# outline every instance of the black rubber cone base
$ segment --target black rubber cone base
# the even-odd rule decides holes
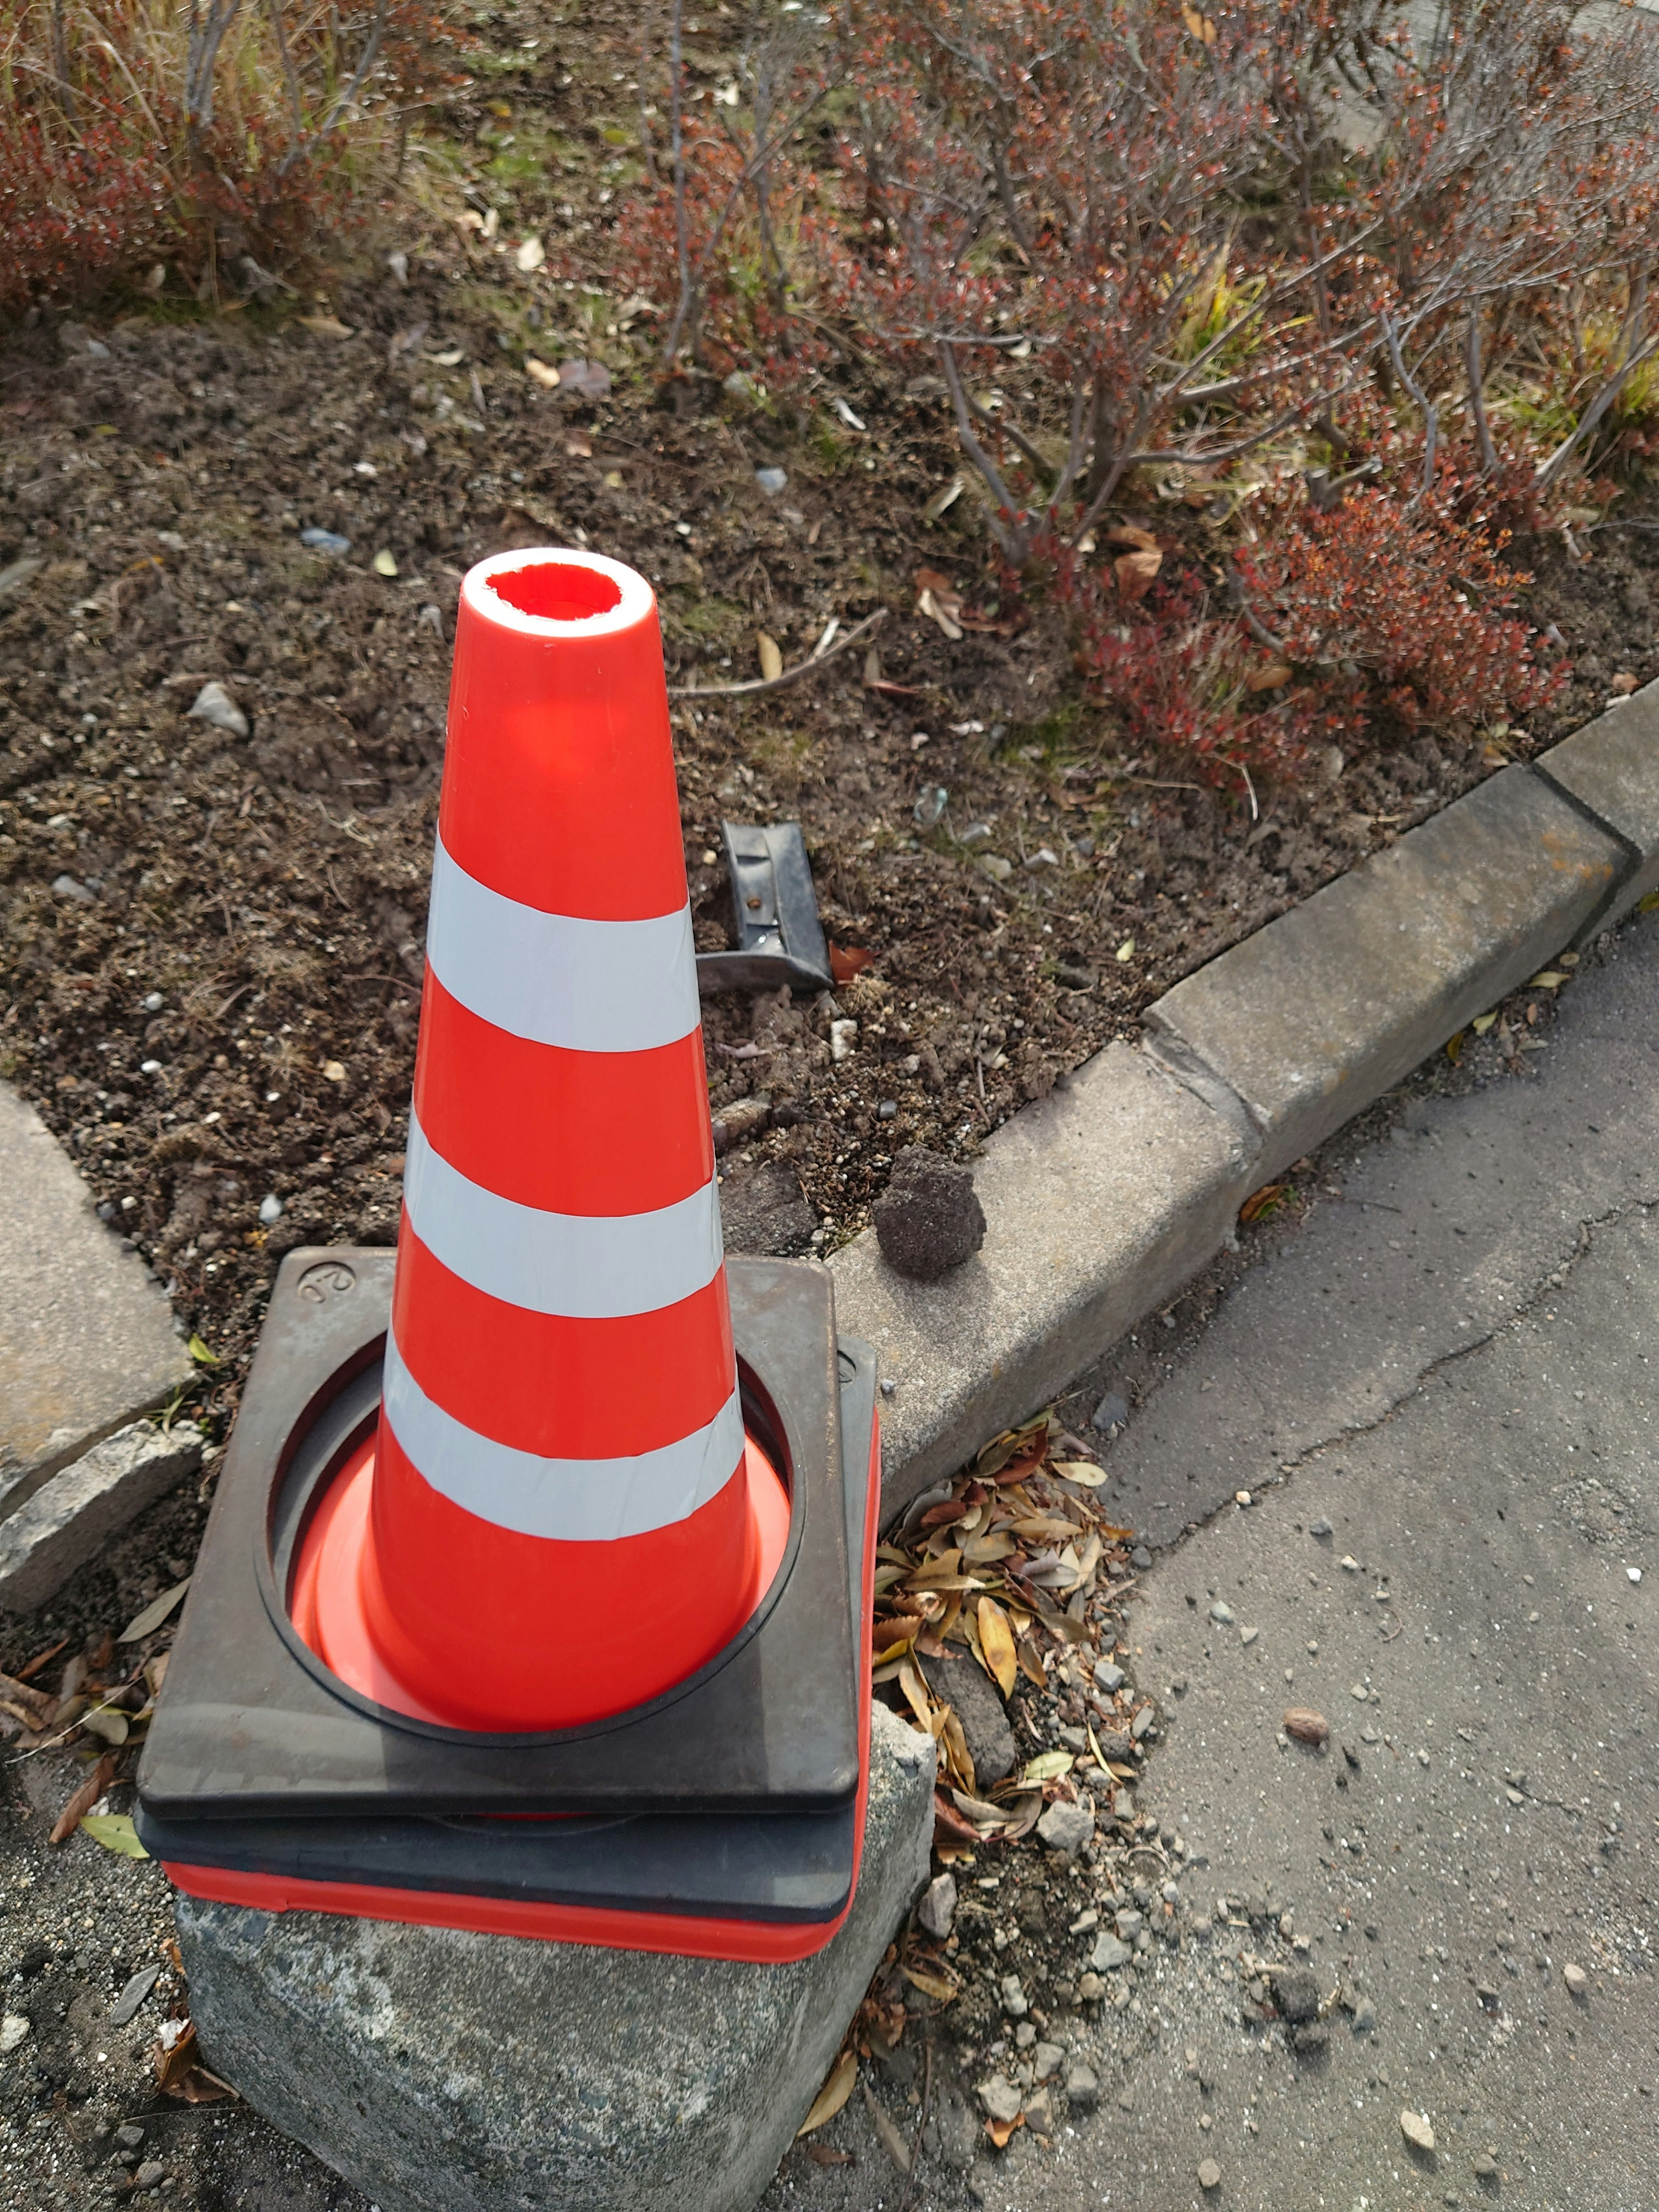
[[[830,1278],[814,1263],[732,1259],[726,1265],[746,1422],[788,1484],[790,1536],[777,1576],[750,1622],[707,1668],[653,1703],[575,1730],[493,1736],[439,1728],[379,1707],[343,1685],[300,1640],[287,1613],[287,1577],[310,1510],[375,1420],[394,1259],[391,1250],[343,1249],[291,1254],[281,1269],[138,1776],[140,1835],[185,1887],[213,1869],[223,1875],[277,1886],[253,1901],[305,1903],[307,1885],[361,1889],[362,1910],[487,1926],[500,1918],[393,1909],[404,1893],[615,1913],[806,1925],[833,1923],[849,1903],[857,1864],[867,1722],[867,1580],[874,1522],[875,1360],[867,1346],[836,1340]]]

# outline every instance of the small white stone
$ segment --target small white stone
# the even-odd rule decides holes
[[[283,1200],[275,1193],[266,1194],[261,1202],[258,1211],[258,1218],[262,1225],[269,1227],[280,1218],[284,1210]]]
[[[224,687],[215,680],[203,685],[188,713],[188,718],[202,719],[243,739],[250,735],[250,726],[246,715]]]
[[[31,2023],[27,2016],[7,2012],[0,2020],[0,2055],[8,2054],[18,2048],[31,2033]]]
[[[1428,2117],[1404,2108],[1400,2116],[1401,2129],[1407,2140],[1419,2148],[1427,2153],[1433,2153],[1437,2146],[1433,2129]]]

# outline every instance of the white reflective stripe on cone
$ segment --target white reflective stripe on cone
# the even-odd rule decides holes
[[[523,1039],[574,1050],[614,1053],[650,1049],[681,1040],[696,1028],[701,1019],[690,905],[668,915],[641,921],[597,921],[547,913],[508,898],[479,882],[451,857],[440,837],[434,854],[426,955],[444,989],[481,1019]]]
[[[474,1516],[520,1534],[570,1541],[611,1541],[676,1525],[718,1495],[736,1472],[744,1455],[744,1437],[737,1389],[711,1422],[681,1440],[638,1455],[600,1459],[549,1458],[500,1443],[468,1428],[428,1399],[404,1365],[393,1336],[388,1335],[383,1379],[383,1410],[401,1448],[427,1483]]]
[[[655,1312],[707,1287],[722,1267],[723,1246],[714,1179],[674,1205],[633,1214],[586,1217],[539,1210],[498,1195],[466,1178],[433,1148],[411,1109],[404,1188],[404,1201],[415,1234],[444,1266],[477,1290],[528,1311],[573,1318],[606,1319]]]

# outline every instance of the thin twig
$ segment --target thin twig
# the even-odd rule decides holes
[[[1421,411],[1425,423],[1425,442],[1423,482],[1418,498],[1433,489],[1438,438],[1438,413],[1422,386],[1418,384],[1406,367],[1397,327],[1391,316],[1383,315],[1382,324],[1392,364],[1401,382]]]
[[[1467,332],[1466,359],[1470,404],[1484,471],[1490,475],[1497,471],[1499,462],[1490,428],[1484,398],[1485,373],[1481,356],[1481,303],[1478,299],[1471,303]]]
[[[671,699],[696,700],[712,698],[757,696],[781,690],[827,665],[835,657],[865,635],[884,618],[888,610],[884,607],[876,611],[819,653],[780,673],[777,677],[714,687],[669,686],[668,696]]]

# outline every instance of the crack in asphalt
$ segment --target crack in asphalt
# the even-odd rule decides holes
[[[1580,1219],[1574,1249],[1506,1318],[1470,1340],[1437,1355],[1418,1370],[1413,1381],[1373,1416],[1352,1422],[1302,1448],[1292,1458],[1279,1461],[1261,1483],[1261,1489],[1277,1486],[1303,1471],[1325,1450],[1381,1431],[1443,1371],[1484,1351],[1523,1325],[1540,1310],[1548,1297],[1564,1290],[1571,1276],[1592,1254],[1597,1236],[1636,1215],[1650,1216],[1659,1209],[1659,1199],[1631,1198],[1605,1212]],[[1223,1501],[1200,1519],[1182,1528],[1176,1540],[1162,1550],[1159,1559],[1172,1559],[1225,1511],[1228,1501]]]

